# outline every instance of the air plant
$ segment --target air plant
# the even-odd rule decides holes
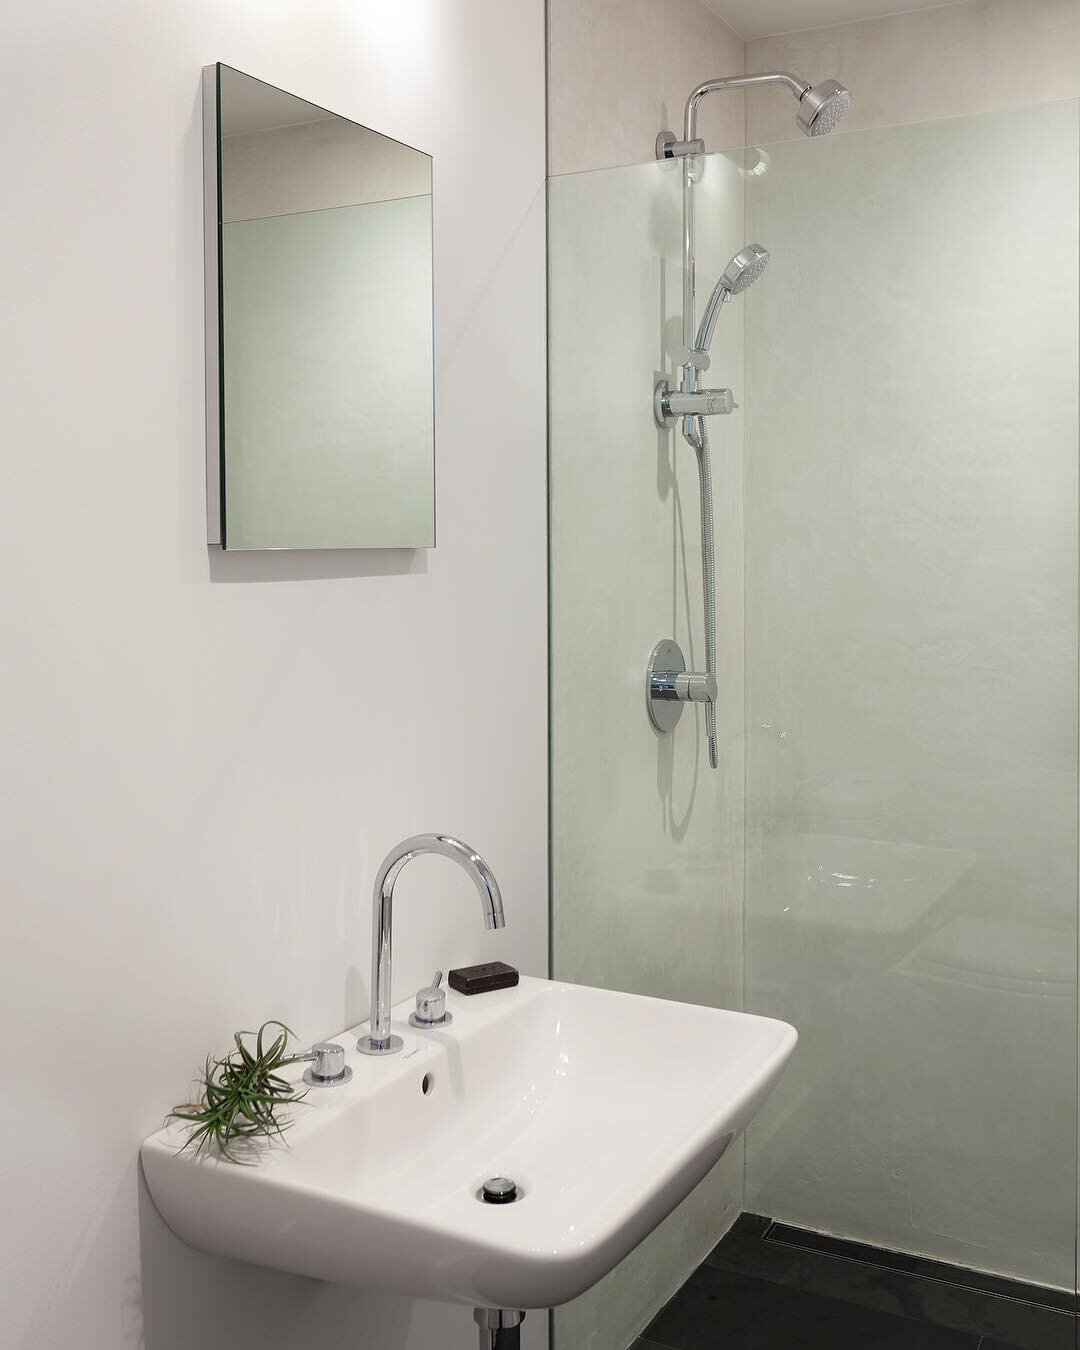
[[[196,1155],[215,1146],[223,1157],[237,1164],[245,1161],[230,1150],[238,1142],[249,1148],[259,1142],[281,1138],[291,1122],[278,1116],[279,1109],[302,1102],[305,1092],[294,1093],[293,1085],[278,1071],[301,1060],[303,1056],[285,1054],[292,1031],[282,1023],[271,1019],[254,1032],[241,1031],[234,1034],[235,1049],[223,1058],[208,1057],[204,1068],[202,1101],[176,1107],[168,1116],[189,1124],[189,1135],[179,1153],[194,1144]],[[267,1028],[280,1029],[274,1039],[266,1045]],[[255,1036],[254,1051],[245,1044],[244,1038]]]

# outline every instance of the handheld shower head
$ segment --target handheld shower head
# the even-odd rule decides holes
[[[710,348],[715,326],[721,307],[728,299],[745,291],[762,275],[770,261],[770,252],[758,244],[753,243],[746,246],[731,259],[717,283],[705,309],[697,335],[695,350],[706,353]]]
[[[732,258],[722,274],[721,283],[732,296],[740,294],[756,281],[766,269],[770,260],[770,253],[759,244],[748,244]]]
[[[799,97],[799,108],[796,121],[800,129],[805,135],[813,137],[829,134],[834,130],[849,110],[851,103],[851,94],[846,88],[835,80],[829,79],[807,88]]]

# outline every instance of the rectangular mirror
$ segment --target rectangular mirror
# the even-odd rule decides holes
[[[230,550],[432,547],[435,543],[432,282],[432,162],[430,156],[219,63],[204,70],[204,138],[206,186],[208,541]]]

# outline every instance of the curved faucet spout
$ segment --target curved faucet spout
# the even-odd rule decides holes
[[[409,837],[390,851],[379,869],[374,886],[373,905],[372,968],[370,1034],[359,1039],[358,1048],[365,1053],[376,1054],[394,1053],[402,1048],[401,1038],[390,1034],[391,984],[391,961],[394,887],[401,871],[412,858],[425,853],[437,854],[457,862],[473,880],[481,899],[484,924],[487,929],[499,929],[505,926],[504,909],[500,889],[493,873],[483,858],[468,845],[450,835],[430,833]]]

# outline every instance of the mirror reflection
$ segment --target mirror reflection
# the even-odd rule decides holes
[[[429,156],[224,65],[209,68],[217,130],[213,169],[219,284],[208,287],[208,316],[217,306],[217,446],[211,446],[210,539],[229,549],[302,549],[434,546],[434,490],[432,315],[432,163]]]

